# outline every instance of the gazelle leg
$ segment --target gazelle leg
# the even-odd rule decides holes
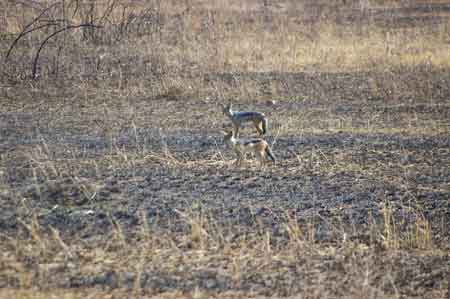
[[[261,125],[262,127],[262,122],[257,122],[255,121],[253,122],[256,129],[260,136],[264,135],[263,134],[263,131]]]
[[[239,130],[239,125],[235,125],[233,126],[234,128],[234,134],[235,138],[238,138]]]
[[[258,151],[257,153],[256,151],[256,156],[259,162],[259,167],[260,169],[264,168],[264,155],[263,153]]]

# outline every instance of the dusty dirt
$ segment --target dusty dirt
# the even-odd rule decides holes
[[[282,247],[289,239],[285,229],[286,219],[295,219],[303,227],[313,227],[309,242],[324,250],[348,242],[372,249],[352,254],[299,254],[295,260],[272,260],[261,271],[256,265],[237,281],[220,270],[223,261],[212,259],[207,270],[200,270],[190,264],[178,275],[151,262],[140,275],[142,288],[155,294],[173,291],[205,290],[217,295],[232,290],[238,294],[269,296],[288,296],[321,289],[321,295],[340,296],[357,293],[359,267],[374,270],[372,284],[378,287],[374,299],[398,293],[405,298],[443,295],[449,260],[443,252],[449,250],[450,123],[449,88],[447,72],[435,71],[432,87],[425,90],[427,98],[417,95],[403,98],[387,91],[388,97],[371,88],[371,82],[383,80],[390,74],[351,73],[347,74],[237,74],[239,84],[258,84],[262,92],[254,99],[241,100],[236,107],[264,111],[271,120],[268,138],[279,161],[261,171],[251,156],[243,167],[237,168],[230,164],[235,157],[222,143],[220,129],[229,127],[229,122],[219,111],[217,99],[181,97],[137,98],[123,101],[112,98],[99,105],[94,100],[64,101],[57,98],[44,99],[41,93],[34,101],[18,99],[19,90],[8,89],[0,115],[1,139],[1,160],[0,225],[3,238],[29,239],[30,234],[20,222],[28,222],[35,214],[43,232],[55,227],[68,244],[89,244],[89,248],[100,247],[113,237],[118,223],[126,239],[137,244],[144,214],[154,233],[164,239],[188,233],[193,227],[181,216],[188,211],[201,212],[214,227],[223,227],[230,244],[244,235],[268,231],[272,236],[274,246]],[[107,267],[91,271],[66,266],[49,270],[53,275],[43,284],[48,288],[86,288],[101,286],[113,289],[135,287],[136,274]],[[384,209],[388,204],[400,236],[420,218],[430,224],[431,239],[426,251],[402,245],[396,250],[387,250],[383,239]],[[1,287],[17,287],[23,284],[18,272],[7,270],[0,273],[5,279]],[[232,86],[227,75],[211,74],[207,80]],[[275,95],[264,92],[266,81],[280,87]],[[342,276],[354,278],[353,284],[338,280]],[[193,245],[189,243],[178,244],[188,252]],[[25,267],[39,267],[31,258]],[[42,277],[31,281],[42,288]],[[406,79],[396,84],[411,84],[412,80]],[[383,275],[386,271],[393,276],[387,280]],[[251,127],[242,134],[252,135]],[[398,74],[405,78],[413,74]]]
[[[252,29],[256,22],[264,22],[261,33],[278,33],[280,15],[288,25],[284,30],[294,30],[309,41],[321,41],[321,25],[333,26],[337,37],[365,37],[375,27],[386,41],[386,53],[394,60],[405,54],[401,45],[395,45],[399,53],[389,51],[389,32],[408,34],[412,39],[429,34],[431,42],[409,50],[414,61],[414,51],[424,51],[424,58],[440,54],[431,43],[447,38],[449,6],[445,1],[367,1],[374,5],[363,8],[365,1],[283,1],[233,1],[229,2],[192,1],[174,2],[174,9],[162,15],[149,6],[148,19],[129,24],[129,45],[115,41],[101,49],[87,43],[81,48],[75,34],[72,53],[53,66],[60,54],[58,40],[46,46],[42,54],[38,80],[27,80],[30,56],[35,54],[36,40],[22,41],[4,65],[0,90],[0,298],[96,297],[107,298],[139,297],[174,298],[447,298],[449,293],[450,209],[450,71],[430,60],[418,65],[372,66],[376,71],[341,72],[339,64],[331,72],[327,65],[312,65],[303,72],[228,72],[232,67],[249,70],[243,65],[231,65],[225,58],[222,72],[214,73],[200,61],[165,61],[157,51],[170,46],[177,53],[184,50],[180,40],[197,39],[196,48],[213,45],[224,34],[235,34],[238,43],[242,24]],[[233,167],[234,153],[222,143],[222,129],[232,128],[218,105],[231,100],[238,109],[263,111],[271,120],[267,137],[278,160],[261,171],[252,156],[242,167]],[[162,48],[147,46],[152,55],[132,56],[141,37],[154,38],[154,28],[165,29],[157,34]],[[105,27],[96,38],[104,43],[115,34],[122,26]],[[211,9],[232,10],[232,16],[224,25]],[[14,36],[2,32],[2,52],[6,52]],[[101,64],[96,55],[106,49],[107,54]],[[242,134],[249,137],[256,133],[248,126]],[[187,8],[192,3],[201,4],[197,10]],[[174,83],[174,87],[162,88],[158,85]],[[24,6],[10,6],[20,12]]]

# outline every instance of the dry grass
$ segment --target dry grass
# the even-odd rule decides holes
[[[63,40],[52,41],[47,45],[39,66],[39,77],[56,76],[79,80],[85,78],[101,80],[105,75],[113,77],[120,90],[139,89],[142,79],[155,74],[162,82],[157,83],[155,93],[163,93],[174,86],[186,88],[186,82],[178,82],[179,78],[191,73],[208,73],[220,70],[227,72],[285,72],[324,71],[329,72],[385,70],[423,66],[446,68],[450,66],[449,45],[447,41],[448,19],[430,25],[418,27],[414,18],[421,18],[420,14],[405,17],[413,26],[396,27],[392,20],[382,15],[383,9],[393,9],[392,14],[403,16],[388,5],[374,5],[370,15],[356,16],[356,24],[348,23],[352,13],[362,13],[345,6],[337,6],[333,16],[329,10],[322,11],[328,21],[321,20],[320,11],[308,10],[307,4],[296,6],[287,0],[278,6],[264,8],[260,3],[239,4],[239,9],[226,2],[203,3],[199,1],[189,1],[183,4],[157,1],[142,3],[131,3],[123,2],[110,6],[105,2],[95,2],[91,5],[84,2],[68,21],[73,25],[92,20],[105,27],[94,30],[91,37],[83,39],[83,47],[77,47],[81,32],[85,36],[87,31],[77,30],[64,34]],[[9,77],[22,76],[27,73],[35,51],[36,43],[42,41],[50,32],[38,30],[19,43],[9,57],[16,66],[5,65]],[[11,38],[9,34],[17,34],[39,10],[25,9],[22,15],[23,4],[3,3],[6,12],[3,21],[6,25],[3,34],[7,41]],[[56,8],[49,12],[49,18],[55,18],[62,12]],[[128,64],[130,60],[137,62],[137,69],[130,69]],[[75,9],[73,5],[67,4],[66,14]],[[2,52],[6,53],[8,43],[2,43]],[[202,87],[194,84],[194,91]],[[141,86],[147,94],[149,88]],[[44,22],[40,20],[34,27]],[[330,5],[331,12],[334,6]]]
[[[4,59],[13,40],[50,2],[1,2],[0,37],[1,68],[0,147],[0,298],[117,298],[125,296],[149,298],[272,298],[283,297],[316,298],[442,298],[448,294],[448,259],[449,137],[450,133],[448,11],[442,1],[433,1],[432,11],[415,1],[347,1],[346,5],[324,1],[277,1],[264,6],[264,1],[88,1],[59,2],[32,25],[54,24],[28,34],[17,43],[8,59]],[[219,103],[231,99],[240,108],[261,110],[270,117],[270,142],[280,163],[261,172],[252,158],[242,169],[231,166],[232,154],[220,143],[220,130],[228,124],[218,108]],[[34,80],[31,65],[43,40],[58,28],[92,21],[102,27],[70,29],[49,40],[40,55]]]
[[[426,220],[420,216],[400,230],[398,226],[409,220],[393,216],[393,211],[386,205],[381,208],[385,223],[373,223],[367,228],[370,232],[370,240],[367,244],[348,240],[346,227],[334,226],[336,240],[331,243],[318,242],[315,237],[318,228],[312,219],[303,225],[288,215],[280,224],[281,231],[276,233],[258,225],[253,233],[237,234],[236,227],[227,227],[215,222],[214,218],[193,206],[191,211],[185,213],[179,212],[180,218],[188,224],[186,232],[168,235],[159,233],[157,226],[149,227],[144,223],[137,227],[133,237],[126,237],[118,224],[112,219],[114,229],[106,242],[102,244],[81,243],[75,240],[64,243],[54,228],[51,234],[45,234],[35,221],[31,227],[24,225],[31,238],[25,243],[17,238],[3,239],[3,263],[5,267],[2,274],[17,290],[3,289],[0,295],[5,297],[9,294],[42,298],[49,295],[58,296],[59,289],[66,284],[76,288],[66,294],[66,298],[77,298],[83,294],[97,295],[132,293],[138,296],[167,296],[171,298],[190,296],[197,297],[222,296],[226,298],[237,298],[254,283],[254,293],[246,291],[246,296],[265,295],[255,287],[262,284],[275,289],[266,293],[278,296],[290,295],[299,287],[305,292],[311,292],[311,298],[321,297],[325,294],[339,296],[382,298],[393,292],[399,296],[399,290],[404,283],[400,273],[392,265],[403,264],[404,255],[415,255],[410,248],[420,250],[421,259],[410,258],[404,262],[413,263],[412,269],[420,266],[414,264],[425,258],[445,257],[445,253],[437,251],[430,238],[432,232]],[[303,281],[305,276],[314,281],[321,281],[320,285],[309,286],[295,286]],[[38,287],[40,291],[27,292],[29,287]],[[77,290],[76,283],[89,287]],[[343,279],[338,281],[329,280],[337,275]],[[441,285],[438,294],[444,294],[445,288]],[[278,279],[287,286],[277,285]],[[284,233],[287,237],[286,242],[281,237]],[[328,270],[320,270],[325,264]],[[420,280],[413,283],[423,284]]]

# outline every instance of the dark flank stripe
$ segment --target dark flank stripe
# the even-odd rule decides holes
[[[259,139],[250,139],[252,140],[247,140],[242,143],[245,145],[256,144],[261,142],[263,140]]]
[[[251,119],[255,117],[261,117],[263,116],[262,113],[256,112],[235,112],[234,115],[235,116],[247,119]]]

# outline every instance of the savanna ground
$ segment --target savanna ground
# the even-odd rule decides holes
[[[0,114],[0,298],[120,298],[127,297],[190,298],[447,298],[449,285],[450,111],[450,4],[445,1],[232,1],[70,1],[2,2],[0,24],[1,77]],[[268,138],[279,161],[261,171],[252,157],[240,169],[231,165],[235,155],[223,145],[221,130],[231,127],[218,105],[232,100],[236,108],[263,111],[270,119]],[[255,135],[251,127],[245,128],[243,135]]]

